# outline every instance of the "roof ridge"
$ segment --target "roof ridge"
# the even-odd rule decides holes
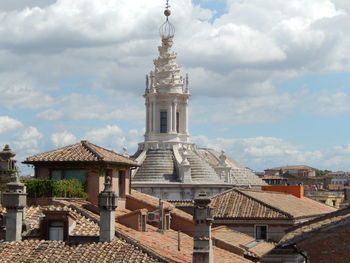
[[[85,149],[89,151],[96,156],[98,160],[103,160],[104,158],[103,156],[93,149],[90,147],[92,146],[88,145],[93,143],[90,143],[90,142],[86,140],[83,140],[80,142]],[[97,145],[95,145],[93,144],[95,146]]]
[[[335,222],[330,222],[326,223],[314,228],[309,231],[304,231],[288,239],[283,241],[281,240],[278,244],[278,246],[284,247],[306,239],[313,235],[318,233],[323,230],[327,231],[327,230],[341,226],[350,222],[350,219],[344,215],[342,216],[344,217],[338,216],[341,217],[341,218]],[[300,228],[304,227],[306,225],[302,225]],[[290,232],[292,232],[299,228],[297,228]],[[322,221],[324,220],[319,220]]]
[[[87,141],[88,143],[100,149],[102,149],[109,152],[113,154],[115,154],[121,157],[128,159],[129,158],[125,156],[112,150],[105,148],[95,144],[88,141]]]
[[[30,156],[26,158],[26,160],[22,163],[25,163],[27,159],[32,158],[39,155],[46,154],[54,152],[68,148],[73,146],[77,146],[81,143],[79,142],[77,143],[71,144],[66,146],[60,147],[56,149],[45,152],[38,153]]]
[[[350,213],[350,207],[346,207],[346,208],[341,209],[331,212],[327,213],[323,215],[307,221],[291,227],[286,230],[286,233],[289,233],[297,229],[305,226],[314,224],[330,218],[341,216],[346,215],[344,214]]]
[[[232,189],[235,191],[242,194],[243,195],[261,204],[262,204],[275,211],[285,215],[286,216],[290,218],[294,218],[293,215],[290,214],[277,208],[270,205],[260,200],[249,195],[238,189]]]

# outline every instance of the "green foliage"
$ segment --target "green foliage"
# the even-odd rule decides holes
[[[35,197],[33,198],[40,197],[51,197],[52,195],[52,181],[47,179],[24,179],[20,180],[26,185],[28,197]]]
[[[78,180],[74,179],[66,180],[61,180],[37,179],[23,179],[22,182],[26,185],[28,197],[61,197],[74,198],[72,197],[79,198],[86,198],[87,194],[84,192],[84,188],[82,184]]]
[[[318,176],[323,176],[333,171],[327,170],[316,170],[316,171],[315,175]]]

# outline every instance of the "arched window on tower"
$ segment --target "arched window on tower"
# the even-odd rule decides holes
[[[160,133],[167,133],[167,112],[160,112]]]
[[[176,112],[176,130],[178,134],[179,132],[179,112]]]

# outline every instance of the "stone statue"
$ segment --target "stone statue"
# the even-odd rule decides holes
[[[224,151],[222,149],[221,154],[219,157],[219,161],[220,159],[219,164],[221,166],[227,166],[226,161],[227,158]]]
[[[146,76],[146,83],[145,81],[146,86],[146,90],[150,89],[149,88],[149,78],[147,73]]]

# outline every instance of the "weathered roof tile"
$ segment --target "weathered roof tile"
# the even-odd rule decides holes
[[[30,164],[34,164],[42,162],[102,162],[124,164],[132,166],[138,166],[138,164],[131,159],[127,157],[93,144],[87,141],[81,141],[81,142],[61,148],[27,157],[24,163]]]

